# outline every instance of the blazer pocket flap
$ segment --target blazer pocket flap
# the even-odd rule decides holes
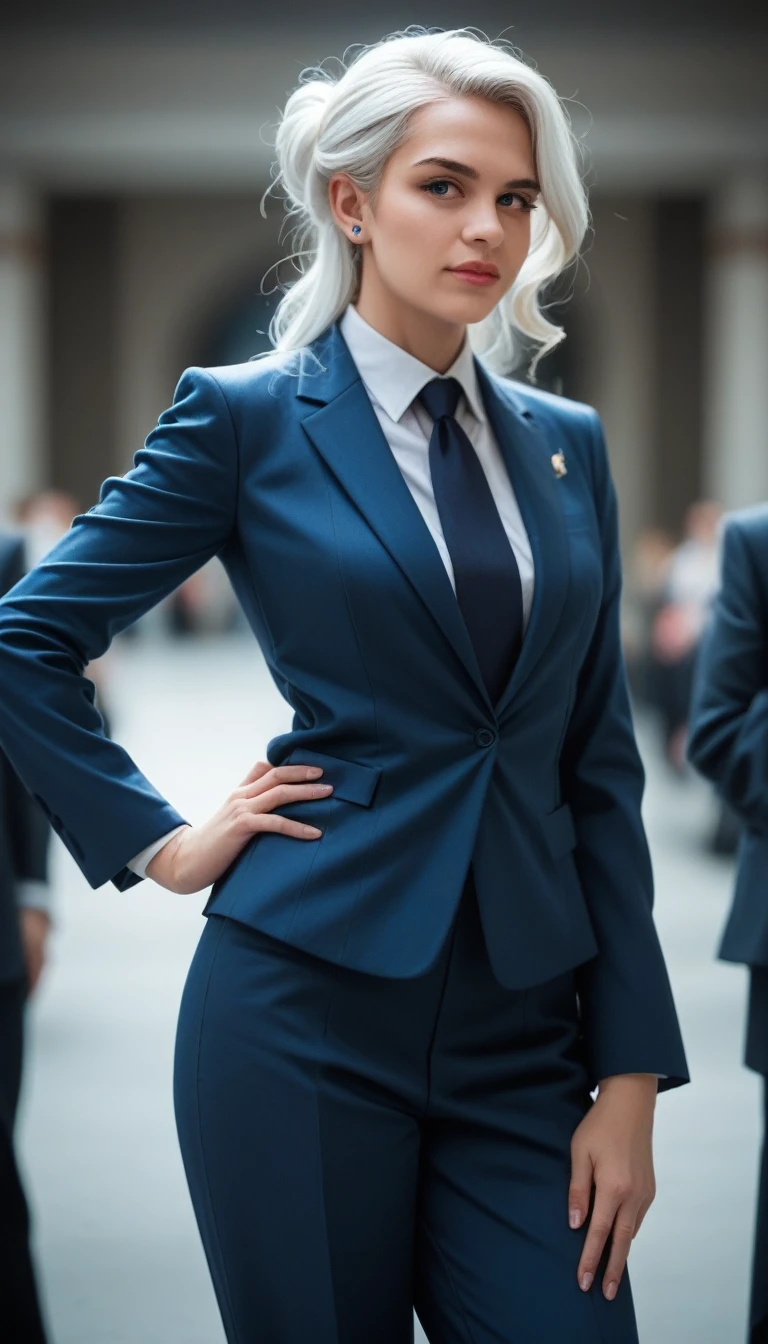
[[[553,812],[545,815],[542,819],[544,830],[551,854],[555,858],[562,857],[576,846],[576,835],[572,812],[570,805],[565,803]]]
[[[330,799],[337,798],[353,802],[366,807],[371,805],[378,780],[382,772],[382,767],[368,765],[300,747],[295,747],[283,763],[314,765],[322,767],[324,774],[317,779],[316,783],[328,783],[333,785],[333,793],[328,795]]]

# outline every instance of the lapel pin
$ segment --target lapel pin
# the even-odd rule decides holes
[[[561,451],[552,455],[551,460],[552,466],[557,476],[561,477],[567,474],[567,469],[564,455]]]

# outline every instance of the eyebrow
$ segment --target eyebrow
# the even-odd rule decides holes
[[[418,161],[412,166],[419,166],[423,164],[435,164],[445,169],[474,180],[479,179],[479,173],[472,167],[450,159],[432,156]],[[541,191],[540,184],[534,179],[526,178],[507,181],[503,186],[508,189],[524,187],[537,191]]]

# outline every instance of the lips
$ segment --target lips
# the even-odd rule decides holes
[[[449,269],[458,272],[466,272],[498,278],[499,274],[498,268],[489,263],[468,262]]]

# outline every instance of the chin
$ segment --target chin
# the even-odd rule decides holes
[[[481,321],[492,311],[498,301],[489,302],[488,295],[484,294],[482,303],[477,297],[474,301],[465,301],[453,305],[450,313],[445,314],[445,320],[459,324],[475,323]]]

